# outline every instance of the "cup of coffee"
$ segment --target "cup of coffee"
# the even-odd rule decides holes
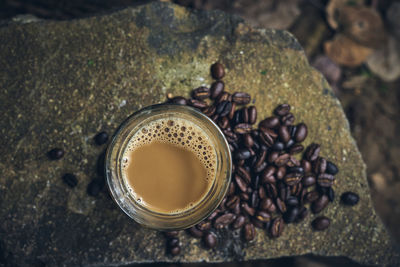
[[[107,150],[105,165],[107,181],[113,199],[125,213],[141,225],[160,230],[178,230],[188,228],[207,218],[218,206],[224,197],[229,186],[232,166],[230,150],[227,142],[223,134],[217,125],[205,115],[193,108],[186,106],[167,104],[160,104],[147,107],[135,113],[122,123],[114,136],[110,145]]]

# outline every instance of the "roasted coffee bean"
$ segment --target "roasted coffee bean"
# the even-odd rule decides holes
[[[301,143],[299,142],[303,142],[306,138],[308,133],[307,126],[303,123],[301,123],[296,126],[296,130],[294,136],[295,141]]]
[[[214,115],[210,117],[212,121],[213,120],[216,124],[217,122],[217,121],[219,117],[219,116],[216,112]]]
[[[246,241],[250,241],[254,239],[256,234],[256,232],[253,224],[251,223],[246,223],[244,227],[244,238]]]
[[[263,183],[264,181],[264,179],[268,180],[270,180],[265,177],[268,177],[273,176],[275,174],[276,170],[277,169],[273,166],[271,165],[267,167],[263,172],[261,176]]]
[[[285,145],[285,149],[287,150],[291,150],[290,149],[295,143],[293,139],[290,139]]]
[[[206,108],[201,111],[207,116],[210,117],[214,115],[215,114],[216,108],[215,106],[210,106]]]
[[[311,163],[307,160],[303,159],[301,162],[301,166],[304,170],[304,173],[307,174],[311,172],[312,168],[312,167]]]
[[[262,176],[262,182],[263,184],[267,183],[268,184],[272,184],[276,183],[276,179],[274,175],[269,175],[271,176]]]
[[[330,187],[329,187],[326,195],[327,195],[330,202],[333,202],[335,197],[335,195],[334,190]]]
[[[93,196],[97,196],[99,194],[103,187],[103,182],[100,181],[100,179],[94,179],[89,183],[87,187],[87,191],[88,195]]]
[[[238,136],[233,132],[228,129],[224,129],[223,132],[225,136],[230,138],[236,141],[238,138]],[[231,145],[235,145],[234,143]]]
[[[249,116],[247,108],[243,108],[240,110],[241,120],[244,123],[248,123],[249,121]]]
[[[278,196],[278,192],[276,187],[275,184],[271,183],[265,185],[265,188],[268,194],[267,195],[272,198],[276,198]]]
[[[313,220],[311,224],[314,229],[315,230],[320,231],[324,230],[328,228],[330,224],[330,219],[328,217],[324,216],[319,216]]]
[[[207,220],[210,221],[217,217],[219,213],[219,212],[220,211],[216,210],[209,216],[208,216]]]
[[[253,147],[254,143],[254,141],[252,137],[251,138],[251,134],[245,134],[243,137],[243,141],[245,146],[249,148]]]
[[[299,208],[295,207],[291,207],[283,216],[284,221],[287,223],[291,223],[295,221],[299,213]]]
[[[279,198],[277,198],[276,201],[276,205],[279,210],[282,214],[286,212],[287,208],[286,207],[286,203],[285,205],[284,201]]]
[[[283,179],[286,174],[286,170],[285,166],[282,166],[278,168],[276,172],[276,178],[280,180]]]
[[[319,195],[317,191],[311,191],[307,193],[306,193],[305,197],[305,201],[310,202],[312,202],[316,201],[319,197]]]
[[[265,161],[261,163],[262,164],[254,167],[254,171],[255,173],[259,173],[263,171],[267,166],[267,164]]]
[[[270,211],[271,205],[273,205],[273,202],[271,198],[264,198],[263,200],[262,198],[259,205],[259,209],[266,211]]]
[[[256,214],[256,219],[263,223],[267,222],[271,220],[271,215],[268,213],[264,211],[258,211]]]
[[[240,167],[244,165],[245,161],[244,159],[236,159],[235,165],[238,167]]]
[[[48,157],[52,160],[56,160],[61,159],[64,155],[64,151],[60,148],[56,148],[52,149],[47,153]]]
[[[176,96],[169,100],[170,103],[181,105],[186,105],[187,103],[187,102],[186,98],[185,98],[181,96]]]
[[[62,178],[65,184],[66,184],[70,187],[72,188],[77,186],[76,185],[78,184],[78,181],[75,175],[70,173],[67,173],[63,175]]]
[[[326,173],[321,173],[323,174],[318,175],[317,181],[318,185],[322,186],[323,187],[331,187],[333,185],[335,178],[334,176]]]
[[[163,232],[164,236],[168,238],[176,238],[178,236],[179,232],[180,231],[165,231],[167,232]]]
[[[236,215],[232,213],[227,213],[225,214],[220,216],[215,219],[214,223],[214,227],[217,229],[221,229],[229,225],[236,219]]]
[[[324,173],[326,169],[327,163],[326,159],[321,157],[318,157],[316,161],[314,163],[314,173],[319,174],[320,174]]]
[[[272,116],[273,117],[269,117],[261,121],[258,126],[262,131],[266,129],[271,129],[276,128],[279,124],[279,119],[278,117]]]
[[[271,151],[268,155],[267,160],[269,163],[273,163],[279,156],[279,152],[275,151]]]
[[[216,247],[217,243],[217,239],[215,235],[213,233],[209,232],[207,233],[203,236],[203,240],[204,244],[207,248],[212,248]]]
[[[258,207],[259,201],[258,191],[253,191],[251,195],[250,202],[251,207],[256,208]]]
[[[320,150],[320,145],[313,143],[307,147],[307,148],[304,155],[307,160],[310,161],[314,161],[318,158]]]
[[[198,88],[197,88],[192,91],[192,97],[195,99],[199,100],[203,100],[209,97],[210,96],[210,92],[209,88],[202,86]]]
[[[262,187],[259,187],[258,191],[258,195],[260,199],[262,199],[266,198],[266,193],[264,187],[260,186]]]
[[[233,117],[233,125],[237,125],[238,124],[243,123],[241,116],[241,112],[240,110],[236,110]]]
[[[252,217],[250,221],[251,221],[251,222],[254,226],[255,227],[260,229],[264,229],[265,225],[266,224],[260,221],[254,217]]]
[[[180,246],[179,245],[179,239],[177,238],[171,238],[167,240],[167,246],[172,247]]]
[[[352,206],[356,205],[359,201],[359,197],[356,193],[352,192],[346,192],[341,195],[341,202],[345,205]]]
[[[229,100],[230,98],[230,94],[227,92],[222,92],[217,98],[215,102],[213,103],[216,105],[217,105],[222,102],[225,101],[231,102]]]
[[[285,146],[284,143],[280,142],[275,142],[271,148],[276,151],[281,151],[283,150]]]
[[[270,226],[269,232],[271,237],[275,238],[279,237],[282,233],[284,228],[284,223],[282,218],[280,217],[276,217],[272,222]]]
[[[286,174],[284,178],[284,181],[287,185],[292,186],[293,186],[301,182],[302,178],[302,174],[300,173],[295,172],[291,172],[291,173]]]
[[[245,181],[238,175],[235,175],[234,178],[235,182],[238,187],[242,192],[246,192],[247,190],[247,185]]]
[[[173,246],[175,247],[171,247],[168,249],[169,253],[173,256],[176,256],[180,254],[181,249],[180,246]]]
[[[304,169],[298,165],[295,166],[291,167],[289,167],[287,168],[287,172],[290,173],[295,173],[304,174]]]
[[[246,189],[246,193],[244,192],[240,193],[239,195],[241,200],[246,201],[248,201],[250,198],[248,194],[247,193],[247,187]]]
[[[287,126],[292,125],[295,119],[294,115],[291,113],[289,113],[281,117],[281,122],[282,124]]]
[[[303,188],[303,187],[302,183],[299,183],[297,184],[293,186],[292,186],[290,191],[292,195],[296,196],[296,197],[300,195]]]
[[[189,105],[195,108],[199,109],[203,109],[207,107],[208,106],[206,102],[199,100],[191,98],[191,99],[188,100],[188,105]]]
[[[224,109],[226,105],[228,102],[229,101],[223,100],[225,101],[221,101],[218,105],[217,103],[216,109],[216,113],[218,114],[222,114],[221,113]]]
[[[209,221],[202,221],[196,225],[197,228],[202,231],[206,231],[210,230],[212,225],[211,224]]]
[[[108,139],[108,134],[104,131],[100,132],[94,137],[94,139],[96,144],[98,145],[102,145],[106,143],[107,143]]]
[[[232,103],[228,101],[223,110],[220,114],[220,116],[224,117],[228,115],[231,109]]]
[[[315,214],[319,213],[328,205],[329,201],[328,197],[325,195],[321,195],[317,200],[312,203],[311,208],[312,212]]]
[[[338,172],[339,171],[336,165],[333,163],[329,161],[327,161],[326,172],[327,173],[332,175],[336,175]]]
[[[238,134],[246,134],[251,132],[251,125],[246,123],[241,123],[237,124],[234,128],[234,132]]]
[[[298,215],[296,219],[296,222],[299,222],[303,220],[308,216],[309,212],[307,208],[306,207],[302,207],[300,210]]]
[[[274,161],[275,165],[279,167],[282,166],[286,165],[288,163],[290,156],[290,154],[286,153],[285,154],[279,155]]]
[[[256,190],[259,188],[260,184],[260,175],[256,174],[258,175],[253,175],[252,177],[251,184],[252,188]]]
[[[281,125],[278,130],[278,134],[281,141],[285,143],[287,143],[291,138],[289,131],[287,126],[283,125]]]
[[[232,102],[231,101],[232,105],[231,103],[231,109],[228,115],[229,120],[233,120],[236,108],[236,103]]]
[[[232,209],[234,208],[232,207],[234,207],[236,203],[240,201],[238,196],[236,195],[233,196],[228,199],[227,200],[226,204],[225,204],[227,208]]]
[[[288,152],[291,154],[296,154],[302,152],[304,150],[304,146],[299,144],[294,144],[296,145],[291,146]]]
[[[190,234],[191,235],[196,238],[201,238],[204,234],[204,232],[203,232],[196,227],[194,226],[190,228],[189,227],[188,231]]]
[[[218,123],[218,126],[222,129],[224,129],[228,127],[229,123],[229,119],[227,117],[224,117],[220,118],[220,119]]]
[[[259,139],[262,143],[263,144],[268,147],[270,147],[274,144],[274,140],[272,136],[269,134],[265,132],[261,132],[260,137],[259,135]]]
[[[316,181],[316,179],[314,175],[309,175],[311,174],[304,176],[302,180],[302,184],[306,187],[309,187],[315,185]]]
[[[279,198],[283,201],[285,201],[288,195],[288,191],[290,195],[290,190],[288,190],[288,187],[284,185],[286,184],[280,183],[278,184],[279,194]]]
[[[238,169],[237,167],[236,173],[243,178],[247,185],[248,184],[251,182],[251,176],[249,172],[244,168],[243,167],[239,167]]]
[[[246,203],[242,203],[241,206],[242,210],[247,214],[251,216],[254,216],[255,214],[255,209],[251,207]]]
[[[250,158],[251,155],[249,149],[245,148],[240,148],[240,149],[236,151],[235,156],[236,159],[246,160],[246,159]]]
[[[210,98],[212,99],[216,99],[224,90],[224,83],[221,81],[216,81],[211,85],[210,92]]]
[[[225,74],[225,72],[224,68],[222,64],[218,62],[217,62],[211,65],[211,74],[214,79],[219,80],[223,78]]]
[[[282,104],[278,106],[277,106],[274,111],[275,115],[279,116],[283,116],[289,113],[290,111],[290,107],[291,109],[290,105],[286,104]]]
[[[297,206],[299,203],[298,199],[296,197],[292,196],[286,199],[286,204],[289,206]]]
[[[247,93],[241,92],[237,92],[232,95],[232,101],[238,104],[239,105],[245,105],[249,103],[250,103],[251,98],[249,94]]]
[[[248,123],[253,124],[256,122],[257,118],[257,111],[255,106],[252,106],[248,107],[248,115],[249,119]]]
[[[246,222],[246,218],[242,215],[241,215],[237,216],[237,217],[233,223],[232,226],[233,229],[238,229],[242,227],[245,223]]]

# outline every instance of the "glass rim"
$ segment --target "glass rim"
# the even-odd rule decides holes
[[[146,107],[135,112],[123,121],[116,131],[107,149],[105,160],[105,173],[109,190],[113,199],[122,210],[131,218],[137,222],[148,227],[162,230],[181,229],[191,227],[207,217],[216,209],[223,199],[228,189],[231,180],[232,166],[231,154],[228,143],[222,131],[217,124],[204,114],[192,107],[184,105],[170,104],[154,104]],[[160,119],[167,114],[174,114],[180,119],[178,115],[189,118],[199,127],[204,126],[208,129],[202,129],[214,145],[218,145],[215,149],[217,167],[213,183],[203,197],[192,207],[176,213],[163,213],[152,210],[138,203],[126,189],[124,183],[121,172],[121,165],[119,160],[126,147],[126,144],[142,125],[158,115]],[[197,217],[191,222],[184,219],[192,216]],[[171,220],[171,225],[160,223],[165,220]],[[202,215],[193,216],[200,210]],[[148,219],[141,220],[141,214]],[[206,210],[201,210],[209,206],[211,207]],[[199,121],[202,125],[198,125]],[[183,226],[176,226],[180,224]]]

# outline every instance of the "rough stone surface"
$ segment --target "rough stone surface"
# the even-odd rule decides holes
[[[217,12],[193,12],[177,6],[163,3],[153,3],[133,9],[128,9],[109,15],[69,21],[42,21],[23,24],[14,22],[0,28],[0,137],[0,260],[14,266],[20,266],[44,263],[48,266],[102,265],[160,261],[211,262],[272,258],[310,253],[321,255],[343,255],[365,264],[399,265],[399,255],[372,207],[363,161],[349,130],[342,108],[323,77],[310,67],[298,42],[288,33],[283,31],[250,29],[240,18]],[[165,255],[164,240],[159,232],[142,228],[126,216],[112,201],[105,190],[96,198],[86,195],[87,184],[96,176],[96,162],[104,147],[94,145],[93,136],[102,129],[111,133],[131,113],[147,105],[164,101],[166,93],[187,95],[192,88],[211,82],[209,72],[210,64],[218,60],[226,66],[227,72],[224,80],[229,91],[244,90],[254,95],[261,118],[270,113],[277,104],[284,102],[292,104],[297,123],[302,121],[310,125],[306,145],[312,141],[322,144],[322,155],[338,164],[340,171],[335,188],[337,195],[349,190],[360,194],[360,203],[354,207],[341,207],[338,197],[322,214],[332,218],[331,228],[323,232],[313,232],[310,226],[311,216],[301,224],[287,226],[282,237],[272,240],[259,230],[255,242],[246,245],[226,231],[220,234],[218,249],[207,251],[202,248],[200,242],[181,232],[182,254],[174,259]],[[67,153],[60,161],[49,161],[45,153],[53,147],[63,147]],[[63,183],[61,177],[64,172],[74,172],[79,180],[78,186],[72,190]]]

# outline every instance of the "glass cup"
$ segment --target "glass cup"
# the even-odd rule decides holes
[[[126,214],[140,224],[147,227],[160,230],[179,230],[188,228],[198,223],[208,217],[219,205],[227,192],[230,183],[232,166],[230,149],[226,140],[223,134],[217,125],[208,117],[194,108],[187,106],[168,104],[160,104],[147,107],[135,113],[126,119],[121,125],[115,134],[107,150],[105,164],[105,170],[108,186],[113,199]],[[202,129],[204,133],[212,144],[216,155],[216,167],[215,176],[209,190],[201,200],[190,208],[181,212],[170,214],[156,212],[149,209],[134,199],[127,186],[127,181],[123,178],[122,171],[122,163],[123,154],[129,142],[134,134],[145,125],[155,120],[164,118],[179,118],[187,120],[195,124]]]

